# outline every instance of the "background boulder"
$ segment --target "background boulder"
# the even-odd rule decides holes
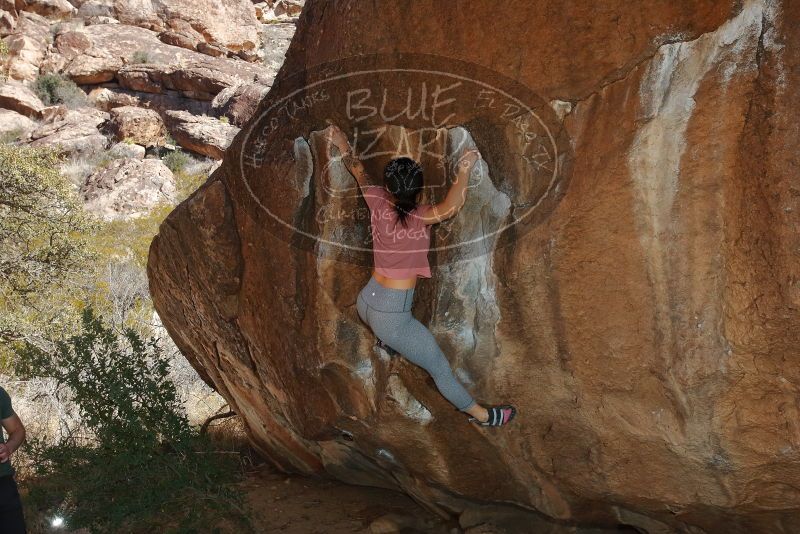
[[[128,140],[133,143],[146,146],[163,145],[166,140],[166,128],[160,116],[156,111],[132,106],[122,106],[114,108],[110,111],[110,120],[107,127],[109,132],[116,141]]]
[[[176,193],[175,180],[171,171],[158,159],[151,158],[145,159],[134,157],[114,160],[106,167],[91,175],[80,189],[87,210],[107,220],[131,218],[147,214],[152,208],[160,203],[174,202]]]
[[[125,25],[136,26],[157,32],[162,32],[172,28],[182,29],[193,28],[192,36],[201,36],[206,43],[218,45],[227,50],[235,51],[256,49],[260,44],[259,26],[252,3],[248,0],[222,0],[211,2],[188,0],[171,0],[167,2],[141,2],[133,0],[89,0],[80,6],[78,14],[83,17],[103,17],[112,18]]]
[[[195,116],[183,111],[166,111],[165,118],[167,128],[172,136],[181,146],[199,154],[205,155],[215,159],[222,159],[225,152],[240,129],[215,117]]]

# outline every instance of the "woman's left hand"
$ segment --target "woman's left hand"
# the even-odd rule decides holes
[[[344,153],[350,151],[350,146],[346,136],[342,130],[338,126],[334,125],[330,125],[327,129],[326,136],[331,143],[339,148],[340,152]]]

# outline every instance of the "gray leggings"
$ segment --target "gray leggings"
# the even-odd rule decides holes
[[[464,411],[472,406],[475,401],[453,374],[449,362],[440,348],[431,332],[421,323],[412,316],[411,309],[414,292],[414,288],[403,290],[384,287],[372,276],[357,297],[357,310],[360,317],[372,330],[379,339],[413,363],[425,369],[432,377],[438,389],[444,397],[460,411]]]

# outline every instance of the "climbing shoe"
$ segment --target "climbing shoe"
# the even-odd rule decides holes
[[[400,353],[390,347],[381,340],[379,338],[376,343],[377,347],[382,349],[387,352],[391,357],[396,356]]]
[[[487,408],[488,414],[488,419],[486,422],[482,422],[474,417],[469,417],[468,422],[474,422],[482,426],[499,426],[504,425],[511,421],[516,414],[516,410],[514,406],[510,405],[500,405]]]

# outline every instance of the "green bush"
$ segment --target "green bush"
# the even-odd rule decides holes
[[[24,133],[22,129],[18,128],[3,133],[0,137],[0,144],[7,144],[16,142],[20,140]]]
[[[179,149],[177,149],[169,153],[162,158],[162,162],[174,173],[182,171],[185,167],[193,162],[194,158],[188,154]]]
[[[60,75],[51,73],[38,76],[33,85],[33,90],[45,105],[63,104],[69,108],[78,108],[87,105],[87,95],[70,79]]]
[[[174,207],[168,203],[161,203],[152,208],[148,214],[129,220],[121,219],[105,222],[102,227],[95,235],[91,245],[92,250],[97,252],[97,256],[105,259],[112,258],[123,258],[131,256],[142,269],[146,267],[150,245],[154,237],[158,232],[159,226]]]
[[[246,514],[242,511],[240,499],[229,485],[241,477],[241,466],[235,454],[216,454],[209,441],[190,426],[180,404],[174,384],[169,378],[169,360],[160,348],[156,338],[143,339],[131,328],[118,333],[105,325],[89,307],[82,313],[82,331],[45,352],[29,343],[18,350],[14,371],[22,378],[49,378],[68,391],[79,410],[84,427],[71,429],[54,444],[45,444],[32,438],[28,448],[34,471],[26,482],[31,500],[37,508],[64,517],[70,529],[87,528],[94,532],[116,532],[207,531],[221,520],[235,521],[243,529],[250,528]]]
[[[149,54],[145,51],[141,50],[136,50],[131,58],[131,63],[138,64],[144,64],[150,62]]]
[[[175,174],[177,193],[177,200],[182,201],[187,198],[202,185],[208,180],[209,176],[208,172],[180,172]]]

